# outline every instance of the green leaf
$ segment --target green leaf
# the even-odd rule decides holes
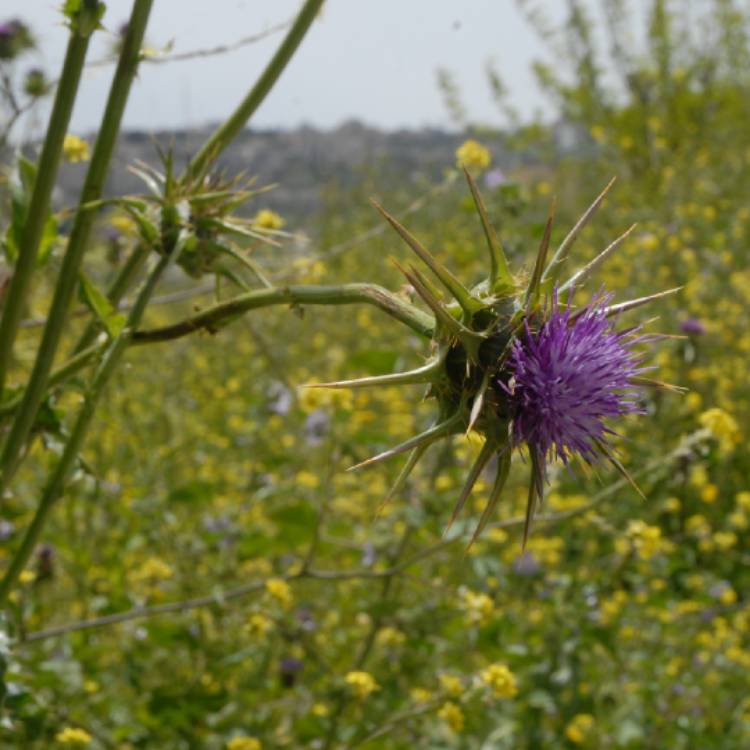
[[[18,163],[18,180],[11,185],[11,217],[2,244],[3,250],[7,260],[11,264],[16,263],[22,244],[24,231],[30,198],[36,177],[36,164],[22,157]],[[48,259],[57,238],[58,221],[55,215],[50,212],[45,219],[43,231],[38,250],[38,265],[43,265]]]
[[[58,236],[58,217],[54,214],[50,213],[45,222],[41,238],[38,252],[37,265],[40,267],[46,263],[51,254]]]
[[[124,315],[118,312],[104,294],[98,290],[90,280],[82,272],[80,278],[82,299],[104,327],[111,338],[115,338],[120,335],[126,323],[126,319]]]

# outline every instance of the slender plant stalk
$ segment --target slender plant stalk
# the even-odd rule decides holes
[[[345,284],[337,286],[325,286],[305,285],[257,290],[234,298],[214,306],[193,317],[169,326],[136,331],[128,341],[129,346],[160,343],[186,336],[201,330],[214,331],[218,327],[250,310],[279,305],[303,304],[316,305],[370,304],[406,324],[419,335],[431,337],[434,324],[433,318],[405,302],[384,288],[369,284]],[[59,385],[88,365],[104,348],[104,344],[92,344],[78,352],[51,373],[48,382],[48,387]],[[0,418],[15,412],[23,401],[24,393],[0,406]]]
[[[81,195],[79,207],[63,261],[42,338],[24,396],[0,456],[0,499],[7,488],[20,462],[20,457],[46,390],[50,371],[66,323],[71,301],[78,283],[78,275],[94,221],[94,211],[81,210],[81,205],[98,200],[102,192],[125,107],[140,58],[143,38],[153,0],[134,0],[133,8],[94,150]]]
[[[38,251],[59,167],[64,139],[66,134],[76,96],[91,34],[81,34],[75,25],[71,30],[61,75],[37,169],[35,180],[24,226],[18,256],[0,320],[0,395],[3,390],[12,358],[13,346],[37,261]]]
[[[0,608],[4,605],[8,595],[33,552],[52,508],[62,493],[70,473],[74,466],[103,391],[127,347],[128,341],[134,329],[139,325],[147,305],[160,278],[174,257],[173,253],[161,258],[145,282],[129,315],[126,325],[121,334],[110,342],[94,375],[61,456],[46,485],[33,519],[0,584]]]
[[[271,60],[252,88],[230,117],[213,133],[187,167],[186,176],[192,178],[203,173],[206,169],[230,143],[245,126],[250,118],[271,90],[298,48],[323,4],[325,0],[306,0],[295,21]]]
[[[434,327],[434,318],[404,301],[384,288],[376,285],[363,283],[354,283],[331,286],[299,285],[262,289],[239,295],[205,310],[183,321],[164,327],[136,332],[133,337],[133,344],[150,343],[172,340],[200,330],[215,331],[222,323],[250,310],[278,304],[341,305],[361,303],[374,305],[423,336],[431,337]]]

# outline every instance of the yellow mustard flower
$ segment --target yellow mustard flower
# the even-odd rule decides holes
[[[65,159],[72,163],[88,161],[90,157],[90,152],[88,142],[78,136],[71,134],[66,134],[63,143],[63,154]]]
[[[458,167],[464,167],[470,171],[475,172],[481,172],[485,170],[490,166],[492,159],[490,151],[484,145],[473,139],[467,139],[456,151],[456,159]]]
[[[170,565],[159,558],[151,557],[146,560],[138,569],[135,576],[140,579],[165,579],[173,577],[173,571]]]
[[[485,624],[491,619],[494,609],[494,605],[493,601],[488,595],[481,592],[477,592],[467,589],[463,589],[459,592],[461,597],[461,605],[470,624],[478,625]]]
[[[373,677],[369,673],[362,671],[351,671],[345,675],[345,682],[357,699],[364,700],[373,692],[379,689],[379,686]]]
[[[410,692],[410,696],[413,701],[418,704],[424,704],[429,702],[432,698],[432,694],[429,690],[419,687],[415,687]]]
[[[702,413],[698,418],[699,424],[703,427],[708,429],[719,442],[722,451],[726,452],[730,452],[741,439],[741,434],[736,420],[727,412],[720,408],[710,408]]]
[[[56,742],[64,746],[77,747],[84,747],[90,744],[92,737],[88,732],[80,728],[72,727],[67,727],[56,734],[55,738]]]
[[[587,738],[593,728],[595,720],[591,714],[583,713],[574,716],[572,720],[567,725],[565,729],[565,734],[566,738],[575,744],[582,744]]]
[[[379,631],[376,637],[377,644],[382,647],[387,648],[400,646],[405,642],[406,638],[405,634],[401,631],[388,625]]]
[[[439,683],[442,690],[449,695],[456,697],[460,696],[463,692],[463,685],[461,680],[457,675],[443,674],[439,676]]]
[[[246,629],[249,635],[256,638],[260,638],[266,635],[271,629],[273,625],[272,621],[266,616],[260,613],[253,613],[250,616],[246,625]]]
[[[262,744],[258,738],[246,736],[238,736],[231,739],[227,744],[227,750],[262,750]]]
[[[287,582],[279,578],[272,578],[265,582],[266,592],[284,609],[288,609],[292,607],[293,599],[291,588]]]
[[[509,699],[515,697],[518,692],[517,682],[515,677],[507,665],[500,663],[495,663],[482,670],[480,677],[481,681],[491,689],[495,698],[500,699]]]
[[[277,213],[268,209],[263,209],[258,211],[253,220],[253,226],[260,229],[277,230],[282,228],[285,224],[285,220]]]
[[[663,548],[663,543],[661,531],[660,527],[648,525],[643,520],[631,520],[627,530],[627,535],[639,557],[644,560],[649,560]]]
[[[25,585],[31,583],[36,579],[36,575],[33,571],[29,570],[23,570],[20,574],[18,579],[20,584]]]
[[[465,718],[463,712],[459,706],[452,702],[448,701],[442,705],[438,712],[438,717],[444,721],[450,728],[454,732],[461,732],[465,723]]]

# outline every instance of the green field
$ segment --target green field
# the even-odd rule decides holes
[[[480,147],[462,160],[475,175],[518,286],[528,283],[553,198],[557,206],[550,247],[554,249],[613,176],[618,179],[564,262],[565,279],[635,223],[632,233],[576,293],[580,305],[604,286],[618,302],[681,286],[681,291],[620,315],[617,325],[666,335],[643,345],[650,377],[688,390],[644,389],[644,413],[613,422],[617,455],[645,499],[608,462],[548,465],[545,499],[521,552],[531,461],[524,451],[516,451],[501,498],[478,541],[468,546],[493,484],[492,472],[480,474],[469,501],[446,535],[448,521],[483,440],[462,433],[431,447],[399,493],[382,504],[405,462],[404,455],[351,473],[346,469],[427,428],[436,416],[422,384],[350,390],[303,389],[303,385],[407,370],[425,363],[431,342],[371,305],[285,304],[249,311],[175,340],[130,347],[106,386],[65,488],[7,599],[3,624],[0,745],[21,748],[269,750],[273,748],[494,749],[621,748],[730,750],[750,747],[750,567],[750,456],[748,452],[750,335],[750,26],[734,2],[708,4],[710,34],[682,28],[680,14],[655,1],[642,49],[595,57],[590,27],[577,14],[559,34],[570,50],[558,69],[540,69],[556,117],[578,134],[575,149],[554,148],[556,124],[521,125],[511,133],[476,127],[467,135],[496,155],[514,148],[531,166],[494,174]],[[413,254],[366,200],[372,194],[468,287],[487,276],[488,256],[482,227],[463,176],[452,161],[439,184],[381,186],[371,179],[353,190],[328,189],[326,210],[302,227],[286,222],[272,246],[248,239],[239,243],[274,285],[378,283],[427,312],[397,266],[413,262]],[[9,566],[91,386],[97,358],[49,391],[1,510],[0,568]],[[97,215],[97,237],[84,261],[88,277],[103,290],[143,236],[143,227],[121,205]],[[243,291],[223,277],[212,291],[148,309],[139,329],[152,330],[195,315]],[[38,346],[41,327],[19,332],[0,425],[5,440]],[[216,268],[184,255],[183,268],[168,272],[156,294],[169,294],[219,277]],[[45,317],[60,265],[60,250],[37,274],[24,318]],[[66,362],[89,319],[70,318],[56,363]],[[249,198],[250,228],[274,231],[262,195]],[[246,266],[234,271],[252,288],[262,288]],[[114,314],[98,312],[103,331]]]

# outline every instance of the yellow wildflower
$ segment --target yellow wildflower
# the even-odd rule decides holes
[[[590,733],[594,725],[594,718],[591,714],[584,713],[575,715],[571,721],[567,725],[565,729],[565,735],[567,739],[576,744],[582,744]]]
[[[465,718],[463,712],[459,706],[453,702],[447,701],[438,711],[438,717],[444,721],[450,728],[453,732],[459,732],[463,729],[465,722]]]
[[[68,746],[83,747],[89,744],[93,740],[90,734],[81,728],[67,727],[56,734],[55,739],[59,744]]]
[[[492,689],[494,697],[500,699],[507,699],[515,697],[518,692],[516,678],[507,666],[501,663],[496,663],[483,670],[480,674],[481,681]]]
[[[432,694],[428,689],[418,687],[414,688],[410,691],[410,697],[415,703],[420,704],[428,703],[432,699]]]
[[[90,157],[89,145],[84,139],[72,134],[66,134],[63,143],[63,154],[66,160],[72,163],[84,161],[88,161]]]
[[[458,676],[447,674],[443,674],[439,676],[439,683],[442,690],[449,695],[456,697],[460,696],[463,692],[463,685],[461,680]]]
[[[494,608],[493,600],[485,593],[464,589],[460,591],[462,601],[461,604],[468,620],[472,624],[485,624],[491,619]]]
[[[31,583],[36,579],[36,575],[33,571],[29,570],[23,570],[20,574],[18,579],[20,584],[25,585]]]
[[[253,613],[249,618],[246,627],[247,632],[253,637],[258,638],[265,636],[271,629],[273,625],[272,621],[266,616],[260,613]]]
[[[295,483],[299,486],[308,489],[316,489],[320,484],[320,480],[317,474],[306,470],[300,470],[295,477]]]
[[[731,415],[722,409],[718,408],[712,408],[703,412],[698,419],[700,425],[708,429],[719,442],[721,450],[725,452],[731,451],[741,438],[740,431],[736,421]]]
[[[173,577],[173,570],[168,564],[159,558],[155,557],[151,557],[144,561],[140,567],[135,571],[134,576],[136,580],[143,581],[165,580]]]
[[[705,502],[710,504],[715,502],[719,495],[719,487],[711,482],[701,489],[701,499]]]
[[[352,671],[347,674],[344,679],[350,689],[359,700],[364,700],[373,692],[379,689],[379,685],[369,673],[362,671]]]
[[[456,159],[458,167],[464,167],[473,172],[481,172],[485,170],[490,166],[492,159],[490,151],[483,145],[474,139],[468,139],[456,151]]]
[[[263,209],[258,211],[253,220],[253,226],[260,229],[277,230],[282,228],[285,224],[285,220],[277,213],[268,209]]]
[[[717,547],[721,550],[728,550],[737,545],[738,541],[738,537],[734,532],[728,531],[720,531],[713,534],[713,539]]]
[[[634,520],[629,523],[627,534],[634,548],[640,557],[645,560],[651,559],[662,548],[661,530],[659,527],[651,526],[640,520]]]
[[[255,737],[243,736],[238,736],[231,739],[227,744],[227,750],[262,750],[262,743]]]
[[[284,609],[288,609],[292,607],[293,600],[291,588],[287,582],[279,578],[272,578],[266,581],[265,587],[268,594],[277,601],[280,606]]]
[[[402,645],[406,639],[405,633],[393,627],[386,626],[379,631],[376,638],[378,645],[385,648],[392,647],[396,647]]]

